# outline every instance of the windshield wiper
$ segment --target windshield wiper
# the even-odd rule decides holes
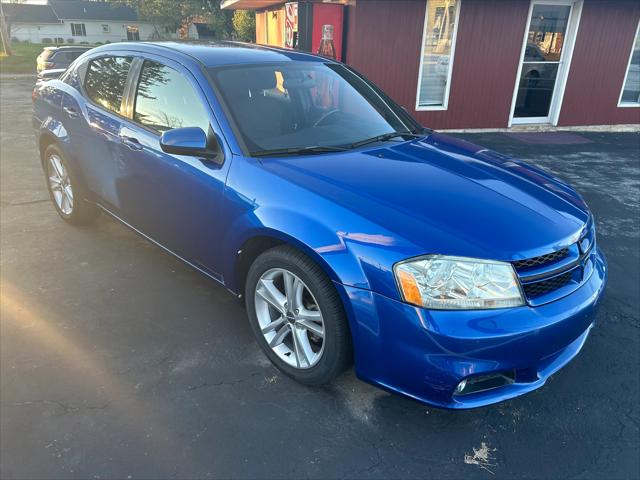
[[[403,137],[420,138],[425,136],[424,134],[420,134],[408,132],[392,132],[383,134],[367,139],[350,144],[348,148],[358,148],[358,147],[373,143],[386,141],[398,137]]]
[[[308,147],[298,147],[282,149],[261,150],[250,152],[252,157],[263,157],[270,156],[289,155],[308,154],[334,152],[340,152],[348,149],[344,147],[332,146],[310,146]]]
[[[251,157],[285,156],[283,155],[298,155],[333,152],[340,152],[349,150],[372,143],[381,142],[398,137],[423,138],[427,133],[422,134],[409,132],[390,132],[344,146],[321,146],[295,147],[279,149],[259,150],[250,152]]]

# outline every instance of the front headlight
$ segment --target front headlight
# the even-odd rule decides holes
[[[396,264],[394,268],[394,274],[404,301],[419,306],[432,309],[490,309],[520,306],[525,303],[512,265],[509,263],[468,258],[437,255],[428,255]]]

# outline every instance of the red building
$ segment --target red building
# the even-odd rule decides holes
[[[222,8],[257,9],[257,42],[315,51],[320,40],[323,24],[331,23],[338,41],[337,56],[376,83],[426,126],[441,129],[503,128],[526,124],[570,126],[640,124],[640,2],[632,0],[348,0],[329,2],[289,2],[289,12],[282,1],[258,0],[225,0]],[[292,4],[296,4],[296,26],[291,23]]]

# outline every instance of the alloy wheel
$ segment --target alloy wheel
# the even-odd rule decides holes
[[[308,369],[317,364],[323,354],[325,331],[322,313],[318,304],[308,286],[297,276],[288,270],[280,268],[273,268],[262,274],[255,288],[255,308],[260,329],[268,345],[278,357],[290,366],[299,369]]]
[[[49,186],[54,200],[59,210],[66,215],[71,215],[73,211],[74,200],[71,182],[67,171],[61,159],[58,155],[54,154],[48,158],[48,176]]]

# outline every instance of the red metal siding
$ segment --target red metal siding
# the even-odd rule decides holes
[[[348,62],[381,87],[425,125],[434,128],[490,128],[507,127],[530,0],[462,0],[448,107],[446,111],[415,111],[416,96],[426,0],[358,0],[356,5],[355,34],[349,38]]]
[[[353,48],[355,53],[356,33],[356,0],[350,0],[350,3],[345,8],[345,17],[346,15],[345,25],[343,51],[345,62],[351,64],[351,49]]]
[[[640,19],[640,3],[626,0],[585,0],[559,120],[559,125],[586,125],[640,123],[640,108],[621,108],[617,106],[637,26]]]
[[[415,111],[416,95],[426,0],[359,0],[349,8],[347,24],[347,61],[386,91],[425,125],[435,128],[507,128],[530,0],[462,0],[448,107],[446,111]],[[633,0],[585,0],[558,125],[586,125],[640,123],[640,108],[618,108],[617,104],[640,15],[640,2]]]
[[[422,0],[357,0],[355,19],[351,18],[351,30],[348,34],[347,57],[350,64],[377,84],[402,105],[411,111],[415,105],[421,39],[426,2]],[[355,32],[352,30],[355,23]]]

